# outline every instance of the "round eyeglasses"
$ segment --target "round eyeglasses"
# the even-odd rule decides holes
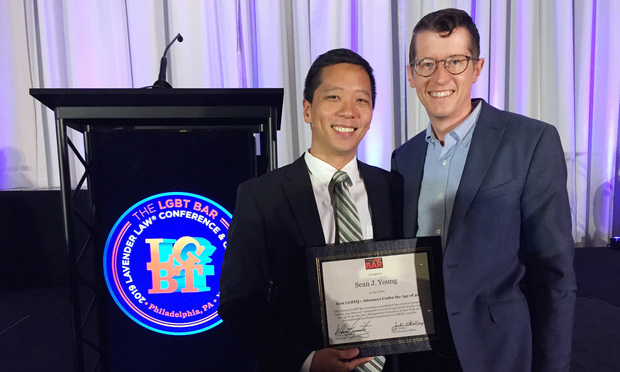
[[[437,69],[440,62],[444,62],[444,66],[447,72],[453,75],[457,75],[463,73],[467,68],[470,60],[477,61],[480,59],[469,56],[461,55],[454,55],[442,60],[438,60],[428,57],[420,58],[415,60],[410,64],[414,69],[417,74],[423,77],[428,77],[434,74]]]

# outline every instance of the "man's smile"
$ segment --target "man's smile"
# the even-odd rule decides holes
[[[357,129],[352,127],[348,127],[337,125],[332,125],[332,127],[335,131],[343,133],[347,133],[352,132],[356,130]]]
[[[452,90],[448,90],[446,91],[437,91],[429,92],[429,94],[433,97],[437,98],[441,98],[446,97],[451,95],[456,91]]]

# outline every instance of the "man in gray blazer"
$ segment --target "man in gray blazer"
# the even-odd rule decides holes
[[[247,346],[250,354],[256,356],[260,371],[349,371],[372,360],[372,358],[357,358],[358,349],[340,350],[320,347],[321,329],[313,329],[305,248],[334,243],[336,234],[330,179],[337,170],[346,171],[350,178],[348,186],[359,214],[363,238],[379,240],[402,237],[402,180],[399,176],[356,160],[356,148],[369,128],[375,100],[375,85],[372,69],[364,59],[350,50],[336,49],[319,56],[306,76],[303,105],[304,120],[312,126],[312,142],[309,151],[293,163],[246,182],[239,186],[236,206],[227,239],[228,245],[224,259],[220,285],[221,293],[220,316]],[[240,350],[239,357],[246,357],[246,350]]]
[[[404,355],[399,360],[423,370],[459,371],[569,371],[576,286],[573,266],[574,244],[572,239],[570,210],[566,187],[566,164],[558,133],[551,125],[519,115],[496,109],[480,99],[471,100],[471,90],[484,65],[484,59],[479,58],[479,34],[470,16],[461,10],[445,9],[427,15],[415,26],[411,42],[408,80],[426,109],[430,119],[429,127],[393,152],[392,168],[404,177],[404,231],[406,237],[440,235],[443,242],[443,267],[446,308],[451,334],[431,352]]]

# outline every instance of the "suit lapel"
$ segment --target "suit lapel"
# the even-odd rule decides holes
[[[286,179],[282,184],[282,188],[292,210],[306,246],[320,246],[325,245],[325,240],[311,183],[310,178],[303,155],[287,168],[286,175]]]
[[[405,236],[416,236],[418,228],[418,210],[417,205],[420,194],[427,149],[426,134],[425,131],[413,138],[415,142],[412,147],[413,155],[407,158],[411,160],[411,167],[410,172],[405,179],[418,180],[418,182],[414,182],[406,188],[411,191],[410,195],[405,195],[405,204],[411,204],[417,206],[414,208],[405,208],[406,213],[410,213],[410,215],[405,216]],[[409,231],[410,227],[414,230]]]
[[[416,237],[418,230],[418,202],[420,194],[427,148],[426,135],[424,131],[415,136],[399,149],[397,156],[393,159],[392,168],[402,175],[404,182],[404,192],[403,231],[405,237]]]
[[[507,123],[505,119],[500,118],[497,114],[497,110],[490,106],[482,99],[482,111],[475,127],[471,145],[456,195],[447,238],[446,247],[448,247],[451,237],[463,219],[482,183],[498,148],[502,137],[505,131]]]

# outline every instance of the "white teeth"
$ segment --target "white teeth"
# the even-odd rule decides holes
[[[333,126],[332,127],[333,129],[339,132],[353,132],[354,130],[355,129],[351,127]]]
[[[454,92],[452,91],[443,91],[441,92],[431,92],[430,95],[434,97],[440,98],[448,96],[452,94]]]

